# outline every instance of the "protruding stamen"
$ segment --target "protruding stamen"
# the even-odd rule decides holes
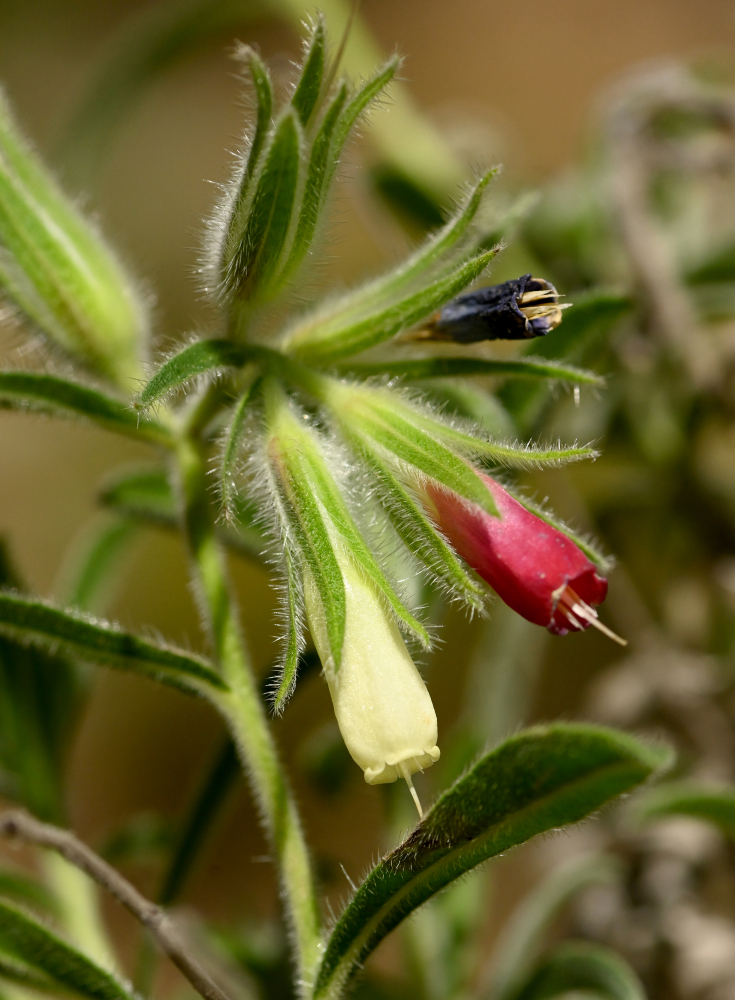
[[[405,761],[400,761],[397,766],[402,776],[406,782],[417,809],[420,819],[423,819],[423,810],[417,793],[413,784],[411,774],[407,766]]]
[[[606,636],[622,646],[627,646],[627,641],[615,633],[600,621],[596,610],[581,599],[568,584],[563,589],[558,599],[557,609],[569,620],[572,625],[581,630],[585,626],[577,619],[580,619],[595,628]]]
[[[586,620],[589,624],[614,641],[622,646],[627,646],[627,640],[619,636],[600,621],[596,613],[586,605],[582,606],[574,604],[571,609],[579,616]],[[592,614],[588,613],[592,610]]]

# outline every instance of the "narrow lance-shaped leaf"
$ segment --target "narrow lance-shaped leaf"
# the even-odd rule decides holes
[[[108,514],[93,520],[75,545],[70,558],[62,570],[61,582],[56,589],[65,605],[102,614],[120,576],[120,563],[136,537],[138,525],[128,518],[112,517]]]
[[[12,593],[0,592],[0,633],[46,650],[57,650],[66,655],[101,665],[140,673],[190,693],[211,694],[227,687],[205,660],[193,654],[155,643],[122,631],[107,623],[103,623]]]
[[[537,338],[525,348],[528,352],[545,359],[568,358],[578,361],[584,354],[586,347],[602,337],[631,310],[633,303],[629,295],[603,290],[597,290],[575,297],[575,302],[565,311],[563,323],[546,338]],[[531,428],[540,415],[548,395],[546,388],[540,385],[513,381],[502,387],[499,394],[503,403],[523,428]]]
[[[407,608],[385,575],[350,514],[343,497],[336,484],[320,460],[312,453],[305,457],[311,473],[311,479],[321,503],[353,559],[373,582],[386,599],[398,621],[417,638],[424,648],[429,648],[431,644],[427,630]]]
[[[316,231],[324,201],[326,197],[329,174],[330,157],[334,156],[332,140],[339,116],[347,96],[347,86],[342,84],[325,113],[322,123],[312,146],[302,200],[300,213],[291,249],[287,260],[276,281],[280,285],[286,282],[300,264],[310,247]]]
[[[70,663],[57,654],[30,648],[3,635],[0,640],[0,775],[5,796],[22,804],[44,820],[58,822],[64,819],[64,799],[62,782],[70,731],[77,721],[77,679]],[[22,582],[15,571],[7,549],[0,542],[0,586],[22,590]]]
[[[326,390],[334,418],[350,437],[359,439],[368,450],[379,449],[396,463],[413,466],[420,475],[428,476],[467,499],[476,503],[493,516],[498,513],[490,491],[466,462],[437,439],[438,435],[427,430],[424,424],[431,426],[430,422],[419,419],[419,414],[399,399],[393,398],[383,390],[351,388],[339,385]]]
[[[320,523],[330,541],[330,554],[335,559],[332,544],[343,545],[351,558],[382,593],[399,622],[416,636],[426,648],[430,643],[426,629],[405,606],[382,570],[353,519],[340,489],[333,477],[316,437],[311,430],[299,421],[285,402],[278,406],[278,432],[281,436],[281,446],[287,456],[290,489],[299,494],[298,503],[306,512],[311,504],[319,515]],[[340,620],[343,635],[344,621],[342,610]],[[343,595],[341,572],[339,591]]]
[[[152,443],[171,445],[171,436],[168,428],[157,420],[136,413],[125,403],[96,389],[49,374],[20,371],[0,371],[0,408],[22,411],[37,412],[68,418],[75,418],[90,421],[106,429]]]
[[[556,917],[578,892],[592,885],[619,882],[623,875],[620,861],[612,855],[595,854],[573,859],[555,869],[534,889],[522,901],[506,923],[493,949],[491,960],[491,986],[487,1000],[512,1000],[533,970],[545,936]]]
[[[376,363],[343,362],[336,366],[338,371],[360,378],[382,376],[412,380],[466,376],[484,376],[556,380],[582,385],[603,386],[605,379],[595,373],[573,366],[541,359],[527,358],[507,360],[493,360],[470,357],[437,357],[409,359]]]
[[[245,204],[249,190],[249,185],[258,165],[259,158],[265,143],[270,124],[273,105],[273,91],[269,73],[267,67],[253,50],[246,46],[236,52],[236,57],[247,64],[251,74],[256,100],[256,120],[242,177],[240,181],[234,211],[236,212]]]
[[[494,249],[458,265],[449,273],[441,276],[425,287],[388,306],[371,313],[366,309],[363,316],[354,320],[338,317],[334,320],[318,321],[306,321],[302,329],[296,328],[285,341],[286,348],[303,360],[318,364],[329,364],[342,358],[368,349],[390,338],[402,330],[415,324],[458,294],[481,275],[498,251]]]
[[[373,452],[367,452],[358,445],[357,449],[371,474],[375,476],[383,505],[394,528],[406,546],[427,568],[435,579],[449,589],[452,596],[459,596],[472,607],[479,610],[484,606],[486,590],[470,577],[453,551],[436,530],[424,513],[422,508],[386,465]]]
[[[220,476],[223,508],[226,515],[230,520],[234,519],[236,510],[237,486],[237,466],[239,459],[243,434],[245,429],[246,421],[249,414],[253,397],[258,385],[258,380],[254,380],[248,388],[241,396],[234,408],[231,420],[224,439],[224,445],[222,451],[221,472]]]
[[[372,312],[387,305],[409,286],[414,283],[455,246],[466,233],[479,208],[485,188],[498,171],[492,170],[483,176],[472,191],[462,209],[440,232],[430,238],[398,268],[350,292],[339,300],[328,312],[318,312],[311,320],[307,320],[293,335],[294,344],[307,337],[311,329],[317,337],[316,328],[321,327],[347,326],[351,321],[357,321],[368,307]]]
[[[555,447],[532,444],[521,445],[500,443],[484,438],[476,437],[436,420],[418,414],[416,419],[439,439],[469,457],[485,458],[499,465],[522,468],[532,468],[547,465],[561,465],[573,462],[597,458],[599,453],[589,446],[572,445]]]
[[[470,421],[476,434],[484,434],[491,439],[508,440],[517,436],[517,431],[510,416],[494,394],[465,378],[432,378],[424,380],[419,380],[413,385],[421,391],[423,397],[441,413],[450,418],[465,419]]]
[[[636,973],[623,957],[609,948],[584,941],[569,941],[555,948],[546,955],[526,984],[513,996],[513,1000],[546,1000],[553,997],[585,992],[612,1000],[646,1000],[645,990]]]
[[[262,350],[253,345],[238,344],[223,338],[197,341],[185,347],[166,361],[139,394],[136,405],[140,409],[146,409],[199,375],[214,373],[230,368],[240,368],[261,356]]]
[[[297,568],[294,562],[293,554],[287,548],[284,554],[286,565],[286,574],[284,602],[282,612],[282,626],[285,630],[285,638],[283,655],[277,676],[277,683],[273,690],[272,704],[274,713],[279,714],[283,711],[295,688],[299,661],[304,648],[303,629],[301,610],[301,591]]]
[[[670,816],[681,815],[693,817],[706,821],[719,828],[729,840],[735,841],[735,786],[731,785],[700,782],[691,780],[682,780],[668,783],[650,791],[636,803],[632,813],[637,823],[644,823]]]
[[[298,115],[302,125],[306,127],[312,115],[317,108],[321,90],[325,61],[326,31],[323,13],[319,12],[310,38],[307,43],[304,62],[299,81],[291,99],[291,103]]]
[[[221,277],[227,291],[239,300],[250,300],[266,292],[286,243],[296,196],[301,158],[302,136],[301,127],[294,113],[286,112],[277,124],[269,148],[263,153],[264,162],[256,182],[251,203],[243,207],[233,218],[226,235],[220,263]]]
[[[580,820],[613,798],[633,788],[671,760],[666,749],[648,747],[629,735],[600,727],[577,724],[556,724],[528,730],[512,737],[484,757],[436,802],[412,833],[370,872],[340,917],[330,937],[316,980],[314,996],[335,998],[373,950],[406,916],[437,892],[479,864],[539,834]]]
[[[222,805],[242,772],[236,746],[233,740],[227,737],[218,752],[185,818],[175,847],[163,877],[157,899],[160,905],[169,906],[178,898],[194,863],[202,843],[219,816]]]
[[[299,446],[305,436],[290,429],[295,422],[286,409],[282,408],[271,425],[268,449],[273,475],[271,489],[279,516],[285,551],[289,544],[293,546],[302,562],[301,571],[310,573],[321,602],[331,654],[335,670],[339,668],[344,637],[346,613],[344,583],[322,508],[318,501]],[[295,567],[290,561],[286,571],[291,574]]]
[[[0,952],[20,960],[30,972],[45,978],[51,987],[76,994],[94,1000],[132,1000],[133,994],[127,991],[118,980],[68,944],[42,924],[32,918],[22,911],[0,900]]]

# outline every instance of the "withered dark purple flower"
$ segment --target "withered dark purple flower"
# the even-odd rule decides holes
[[[559,295],[554,285],[544,279],[534,278],[530,273],[497,285],[487,286],[457,297],[442,308],[419,334],[420,339],[447,340],[462,343],[472,343],[487,340],[521,340],[544,336],[561,323],[563,306],[559,304]]]

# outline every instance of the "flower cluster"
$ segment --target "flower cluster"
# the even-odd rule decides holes
[[[480,209],[494,170],[480,178],[449,222],[395,270],[289,319],[279,331],[279,313],[269,310],[310,251],[343,145],[356,119],[389,82],[398,65],[393,61],[357,90],[334,77],[326,62],[324,24],[318,19],[308,43],[300,78],[287,102],[276,111],[267,69],[250,49],[238,53],[252,77],[257,106],[255,129],[211,226],[204,270],[207,290],[224,313],[222,337],[193,343],[165,363],[141,394],[138,405],[147,407],[193,377],[227,375],[223,382],[211,378],[195,416],[206,423],[230,411],[221,451],[220,481],[224,511],[232,515],[242,491],[242,468],[272,530],[283,571],[284,649],[273,708],[281,712],[294,687],[307,626],[318,651],[345,743],[370,784],[405,778],[438,759],[436,714],[404,638],[428,650],[431,635],[394,580],[392,557],[397,547],[448,597],[482,612],[491,588],[520,614],[560,635],[598,623],[594,607],[605,598],[606,581],[568,533],[527,510],[484,471],[485,467],[555,464],[594,456],[590,447],[545,448],[496,440],[472,424],[446,418],[424,393],[411,392],[410,382],[450,375],[518,375],[583,383],[600,381],[591,373],[522,357],[511,363],[482,356],[426,354],[438,338],[460,345],[487,339],[531,339],[549,334],[562,320],[557,290],[533,275],[468,292],[499,251],[482,228]]]

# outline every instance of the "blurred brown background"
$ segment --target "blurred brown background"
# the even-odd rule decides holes
[[[636,62],[672,57],[696,59],[729,76],[735,67],[735,7],[724,0],[617,0],[615,4],[562,0],[513,4],[503,0],[364,0],[363,15],[386,51],[397,49],[408,57],[403,72],[420,106],[437,121],[460,150],[470,144],[485,161],[505,160],[508,183],[517,187],[557,172],[584,150],[586,125],[602,90]],[[243,116],[228,49],[232,41],[224,36],[164,74],[121,128],[95,189],[84,193],[108,235],[155,296],[160,345],[203,326],[208,318],[193,279],[201,220],[211,208],[217,191],[210,182],[226,179]],[[98,843],[123,817],[145,809],[180,812],[219,738],[218,724],[206,707],[135,679],[103,673],[100,677],[74,753],[72,814],[79,833]],[[0,434],[0,524],[30,585],[43,596],[52,592],[67,546],[93,513],[95,489],[106,471],[149,455],[96,430],[4,414]],[[130,14],[146,5],[128,0],[1,0],[0,5],[0,75],[24,127],[51,163],[66,121],[107,41]],[[381,792],[365,787],[358,770],[340,802],[320,799],[301,788],[299,760],[303,737],[331,717],[326,687],[312,675],[276,728],[306,803],[305,820],[318,851],[358,875],[380,847]],[[154,628],[173,641],[198,647],[200,640],[179,544],[153,531],[136,550],[109,613],[132,629]],[[223,914],[273,910],[274,892],[252,810],[243,791],[234,802],[190,889],[190,897]],[[359,160],[353,156],[333,245],[329,280],[351,280],[399,252],[406,240],[377,205],[350,197],[359,181]],[[457,713],[457,673],[477,631],[458,617],[450,619],[430,680],[442,728]],[[258,667],[265,671],[273,653],[273,603],[265,576],[255,569],[234,568],[243,596],[243,616]],[[540,717],[573,711],[577,673],[596,650],[597,639],[586,635],[568,639],[566,670],[544,686],[554,697],[534,707]],[[268,25],[239,37],[259,43],[264,55],[281,67],[298,52],[298,39],[284,28]],[[12,366],[20,337],[6,334],[3,363]]]

